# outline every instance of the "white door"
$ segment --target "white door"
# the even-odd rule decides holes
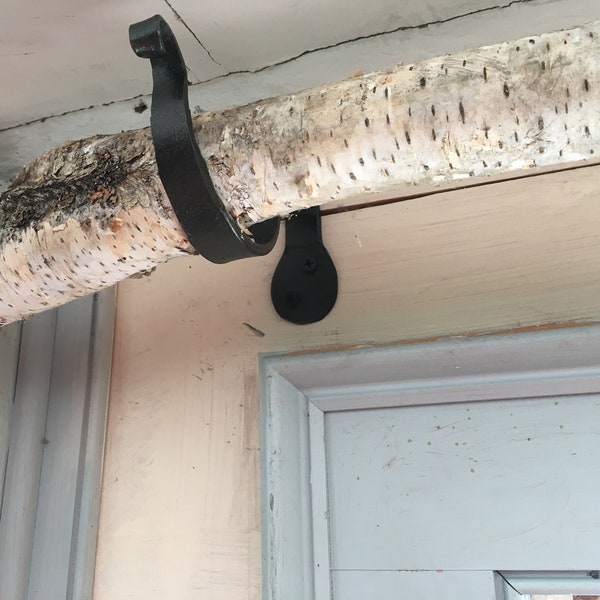
[[[503,578],[519,581],[537,576],[543,591],[598,592],[598,580],[588,574],[600,568],[600,483],[597,475],[600,462],[600,333],[594,328],[573,334],[562,332],[496,337],[291,359],[270,357],[264,360],[263,417],[263,526],[265,530],[265,597],[340,600],[418,598],[422,600],[495,599],[515,593]]]

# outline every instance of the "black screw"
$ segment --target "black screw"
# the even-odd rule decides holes
[[[312,258],[307,258],[304,263],[304,271],[308,273],[313,273],[317,271],[318,267],[318,262],[316,259]]]
[[[589,576],[594,579],[599,579],[600,577],[600,573],[596,570],[594,570],[589,573]]]
[[[285,301],[287,305],[291,308],[297,308],[300,304],[302,300],[301,296],[294,292],[288,292],[285,298]]]

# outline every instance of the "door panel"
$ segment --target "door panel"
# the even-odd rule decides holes
[[[600,422],[600,395],[439,405],[327,413],[326,426],[332,569],[513,569],[517,570],[593,568],[600,563],[600,506],[595,475],[600,459],[599,429],[591,425]]]

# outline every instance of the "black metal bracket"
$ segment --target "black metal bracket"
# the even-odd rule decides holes
[[[159,14],[129,26],[130,46],[139,57],[151,59],[153,83],[151,115],[151,128],[159,175],[175,213],[188,239],[198,253],[214,263],[224,263],[234,260],[268,253],[275,244],[279,229],[279,219],[272,219],[249,228],[250,234],[246,233],[226,210],[214,187],[205,161],[196,143],[189,110],[187,70],[175,37],[167,22]]]
[[[296,324],[307,324],[319,321],[326,317],[335,305],[338,292],[338,280],[336,268],[322,240],[320,208],[314,207],[293,214],[286,222],[286,242],[284,252],[274,273],[271,285],[271,295],[273,304],[278,314],[284,319]]]

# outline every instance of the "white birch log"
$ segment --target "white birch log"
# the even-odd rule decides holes
[[[402,196],[415,187],[595,159],[600,150],[600,22],[577,29],[544,35],[397,67],[394,71],[353,78],[340,83],[240,107],[202,114],[194,119],[195,133],[218,193],[234,217],[248,224],[333,200],[361,199]],[[44,155],[25,168],[0,199],[0,324],[11,322],[110,285],[170,259],[193,252],[174,215],[157,174],[149,129],[67,143]]]

